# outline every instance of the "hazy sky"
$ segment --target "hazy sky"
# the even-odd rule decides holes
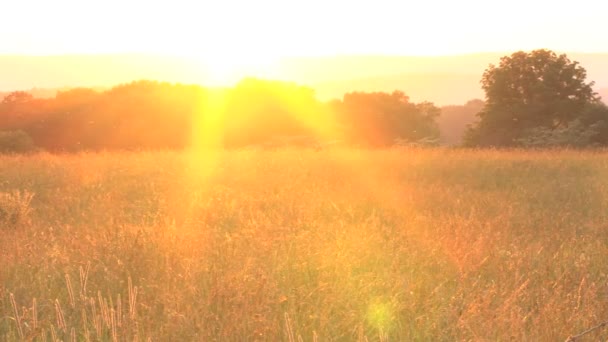
[[[530,49],[543,47],[563,52],[608,52],[607,20],[608,1],[598,0],[563,1],[559,0],[457,0],[392,1],[388,0],[359,1],[325,0],[290,1],[286,0],[157,1],[95,0],[20,0],[3,2],[0,24],[0,54],[54,54],[139,52],[227,58],[265,59],[293,55],[382,54],[429,55]]]

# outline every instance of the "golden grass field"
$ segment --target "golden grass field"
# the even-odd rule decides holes
[[[608,319],[608,152],[546,151],[499,151],[396,149],[392,150],[252,150],[198,153],[174,152],[47,154],[0,156],[0,340],[134,341],[561,341]],[[608,329],[597,329],[580,341],[607,340]]]

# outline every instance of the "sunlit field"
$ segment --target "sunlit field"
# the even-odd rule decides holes
[[[550,151],[485,151],[434,149],[348,150],[254,150],[195,153],[177,152],[42,154],[0,157],[0,340],[72,341],[349,341],[564,340],[608,319],[608,153],[602,152]],[[606,340],[608,332],[600,328],[585,336],[589,340]]]

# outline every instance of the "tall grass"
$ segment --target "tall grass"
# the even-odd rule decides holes
[[[544,152],[394,149],[378,151],[354,150],[324,150],[237,151],[213,153],[159,152],[58,155],[42,154],[0,157],[0,193],[34,195],[25,201],[19,225],[0,225],[0,340],[127,341],[203,341],[226,340],[297,341],[563,340],[608,319],[608,153],[602,152],[548,151]],[[595,339],[608,339],[608,332],[599,328],[585,337]]]

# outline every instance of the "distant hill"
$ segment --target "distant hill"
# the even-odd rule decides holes
[[[59,91],[70,89],[68,88],[62,88],[60,89],[56,88],[52,89],[36,88],[31,88],[33,89],[18,89],[20,90],[24,90],[32,95],[37,98],[50,98],[54,97]],[[7,92],[0,92],[0,100],[1,100],[7,95],[11,92],[9,91],[5,91]]]
[[[478,121],[477,113],[478,113],[483,109],[484,101],[477,99],[469,101],[463,105],[451,105],[441,107],[441,114],[437,120],[438,125],[440,130],[442,143],[446,145],[460,145],[462,141],[465,132],[468,126]]]
[[[61,88],[42,88],[20,89],[15,89],[18,90],[25,91],[30,94],[36,98],[50,98],[55,97],[58,92],[65,91],[73,88],[71,87],[65,87]],[[1,92],[0,90],[0,101],[12,91],[7,91]],[[102,91],[108,88],[104,87],[90,87],[97,91]]]
[[[474,74],[442,73],[413,74],[400,74],[354,79],[329,81],[309,84],[314,88],[321,99],[340,98],[346,92],[355,90],[360,91],[381,91],[390,92],[397,89],[402,90],[410,97],[413,102],[429,101],[439,105],[454,104],[461,104],[472,98],[480,98],[484,96],[479,84],[480,75]]]
[[[22,90],[36,88],[50,89],[57,88],[90,87],[108,87],[137,80],[144,79],[186,83],[200,83],[205,79],[201,72],[191,60],[169,57],[126,54],[124,55],[71,55],[49,56],[0,56],[0,91]]]
[[[348,56],[285,58],[277,62],[272,72],[261,77],[293,81],[315,88],[319,97],[325,100],[338,97],[349,91],[382,91],[403,90],[414,102],[431,101],[438,105],[462,104],[471,99],[483,97],[479,82],[483,73],[490,63],[498,63],[501,57],[510,53],[485,53],[467,55],[432,57],[385,56]],[[207,85],[210,77],[199,59],[129,54],[122,55],[15,56],[0,56],[0,91],[31,89],[54,89],[67,87],[96,86],[106,87],[141,79],[146,79]],[[587,69],[589,80],[596,81],[596,89],[608,89],[608,54],[574,54],[568,54],[572,60],[578,61]]]
[[[455,56],[423,57],[394,56],[390,57],[374,56],[351,56],[288,60],[280,71],[286,78],[298,80],[314,87],[321,98],[339,97],[345,92],[354,90],[373,91],[388,91],[396,89],[402,90],[415,101],[430,101],[440,105],[460,105],[471,99],[483,97],[480,81],[484,71],[491,64],[498,64],[501,57],[509,53],[487,53]],[[597,89],[608,88],[608,54],[574,54],[567,54],[571,60],[578,61],[587,70],[588,80],[595,81]]]

